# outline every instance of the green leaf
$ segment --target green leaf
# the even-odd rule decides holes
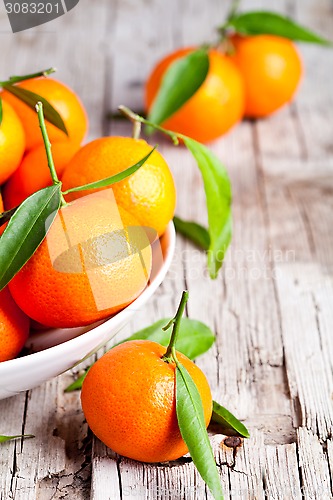
[[[50,187],[45,188],[35,193],[25,200],[17,209],[15,213],[11,218],[0,240],[0,290],[4,288],[15,275],[31,257],[45,237],[48,229],[55,217],[60,206],[61,194],[59,183]]]
[[[189,100],[201,86],[205,80],[209,69],[209,58],[206,49],[199,49],[188,54],[172,63],[164,75],[158,92],[148,116],[148,120],[158,124],[162,123],[171,116]],[[151,132],[151,128],[148,126],[148,132]]]
[[[35,107],[38,102],[42,102],[45,119],[50,123],[54,125],[68,136],[68,132],[62,118],[58,112],[46,99],[39,95],[26,89],[13,85],[5,83],[3,84],[3,88],[15,96],[35,111]],[[37,114],[36,119],[37,121]]]
[[[198,320],[194,320],[184,317],[180,323],[179,336],[177,342],[177,350],[185,355],[192,360],[208,351],[215,341],[215,335],[208,326]],[[150,340],[158,343],[166,347],[168,346],[171,336],[171,331],[164,331],[163,328],[172,318],[164,318],[145,328],[135,333],[117,344],[116,345],[133,340]],[[87,373],[87,371],[66,388],[64,392],[71,392],[75,390],[80,390]]]
[[[0,216],[0,227],[10,220],[10,219],[12,216],[16,211],[18,207],[16,207],[14,208],[9,210],[1,213]]]
[[[202,403],[200,395],[196,386],[190,375],[184,366],[177,362],[176,369],[176,408],[178,423],[182,436],[188,448],[196,468],[214,496],[215,500],[223,500],[223,494],[220,479],[206,428]]]
[[[213,401],[213,411],[211,419],[214,422],[221,425],[224,433],[226,435],[231,432],[232,434],[236,433],[242,437],[249,438],[250,436],[249,432],[243,423],[242,423],[230,412],[225,408],[215,401]]]
[[[12,440],[20,438],[33,438],[36,436],[32,435],[28,434],[29,435],[14,435],[12,436],[0,435],[0,443],[3,443]]]
[[[265,11],[255,11],[234,16],[228,21],[227,26],[233,27],[237,33],[247,35],[270,34],[280,36],[291,40],[326,45],[332,45],[331,41],[327,40],[304,27],[296,23],[291,19],[276,13]]]
[[[204,250],[208,250],[210,245],[210,238],[208,230],[204,227],[197,223],[192,221],[186,221],[174,215],[173,221],[177,232],[181,234],[185,237],[189,239],[193,242],[198,246]]]
[[[2,123],[3,114],[2,99],[0,95],[0,127]]]
[[[134,165],[114,175],[107,178],[84,185],[72,188],[62,193],[65,195],[72,192],[83,191],[91,189],[96,189],[106,187],[121,181],[126,178],[135,173],[144,164],[154,151],[157,146],[155,146],[147,155]]]
[[[209,327],[202,322],[184,317],[180,323],[178,340],[177,341],[177,350],[185,355],[192,360],[208,351],[215,341],[215,336]],[[154,324],[139,331],[120,343],[132,340],[144,339],[153,341],[167,347],[169,343],[171,335],[171,330],[164,331],[163,328],[172,318],[164,318],[154,323]]]
[[[230,179],[225,168],[217,157],[204,145],[194,140],[180,134],[186,146],[195,158],[202,175],[205,190],[207,207],[210,242],[208,253],[208,267],[211,278],[216,278],[223,262],[226,251],[231,241],[232,233],[231,199],[232,199]]]

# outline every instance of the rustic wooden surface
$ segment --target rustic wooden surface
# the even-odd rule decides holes
[[[330,499],[333,476],[333,415],[332,402],[333,380],[333,234],[332,230],[333,186],[333,93],[332,89],[333,51],[325,48],[302,45],[300,49],[304,60],[306,74],[295,103],[268,119],[252,123],[245,122],[211,146],[230,171],[234,194],[234,240],[221,276],[214,283],[207,278],[204,255],[179,237],[173,266],[163,285],[147,306],[123,332],[124,336],[173,312],[184,286],[190,289],[189,315],[208,323],[217,333],[216,346],[197,361],[209,378],[214,397],[241,417],[250,428],[252,437],[235,452],[222,444],[223,435],[212,436],[226,499]],[[90,138],[104,134],[129,133],[129,126],[105,120],[105,113],[123,103],[137,109],[142,109],[142,83],[155,62],[167,52],[177,47],[213,39],[212,28],[229,6],[220,0],[169,0],[100,0],[96,2],[83,0],[72,12],[48,25],[12,36],[2,5],[0,9],[1,77],[56,65],[59,69],[59,76],[78,92],[90,113]],[[0,402],[0,431],[7,434],[23,432],[36,434],[35,439],[4,444],[0,447],[0,498],[17,500],[84,499],[102,500],[128,498],[145,499],[199,499],[210,498],[192,463],[183,460],[166,466],[144,465],[116,456],[91,435],[85,423],[77,393],[64,394],[63,390],[73,378],[70,372],[25,394]],[[158,139],[172,169],[178,186],[178,215],[205,222],[204,196],[200,176],[189,153]],[[328,0],[275,0],[269,6],[290,14],[298,20],[327,36],[333,34],[333,3]],[[244,0],[244,8],[263,7],[267,2]]]

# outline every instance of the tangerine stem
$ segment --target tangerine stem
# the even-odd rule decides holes
[[[164,330],[168,329],[173,324],[173,328],[170,341],[165,354],[163,355],[162,360],[169,363],[172,362],[178,363],[176,352],[176,343],[179,332],[181,322],[185,307],[188,300],[189,294],[186,289],[182,294],[181,300],[176,313],[175,317],[162,329]]]
[[[55,72],[56,72],[56,68],[52,67],[45,70],[40,71],[36,73],[20,76],[10,76],[8,80],[0,82],[0,86],[2,86],[8,84],[12,84],[27,80],[44,76],[45,77]]]
[[[159,131],[170,137],[175,145],[179,145],[179,139],[180,135],[175,132],[166,129],[150,121],[135,113],[130,109],[123,105],[119,105],[118,109],[121,113],[133,123],[137,122],[142,123],[149,126],[154,128],[154,129]]]
[[[227,16],[227,21],[229,21],[234,17],[238,10],[240,6],[241,0],[233,0],[231,6],[230,10]]]
[[[51,177],[54,185],[61,184],[58,178],[54,163],[52,154],[51,150],[52,146],[50,142],[46,128],[44,117],[43,108],[43,104],[39,101],[36,105],[36,109],[38,116],[40,126],[45,148],[49,170],[50,170]],[[62,193],[61,194],[61,206],[67,205]]]

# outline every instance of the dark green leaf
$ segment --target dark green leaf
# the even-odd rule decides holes
[[[0,98],[0,127],[2,123],[3,114],[2,101],[1,95]]]
[[[60,206],[61,193],[59,184],[43,189],[33,194],[22,203],[11,218],[0,240],[0,290],[4,288],[15,275],[24,265],[34,253],[45,237],[48,229],[55,217]]]
[[[223,494],[220,479],[205,424],[203,408],[201,398],[195,383],[184,366],[177,362],[176,371],[176,408],[178,423],[182,436],[189,450],[195,466],[216,500],[223,500]]]
[[[148,120],[158,124],[162,123],[171,116],[189,100],[205,81],[209,68],[209,58],[206,49],[199,49],[173,62],[163,76],[162,82],[158,92],[148,116]],[[148,131],[152,132],[149,127]]]
[[[35,111],[35,107],[38,102],[42,102],[45,119],[50,123],[54,125],[59,129],[63,131],[68,136],[68,132],[62,118],[58,112],[46,99],[39,95],[26,89],[14,85],[8,84],[4,84],[3,86],[5,90],[9,92],[26,104]],[[36,121],[37,119],[37,113],[36,115]]]
[[[204,227],[197,223],[192,221],[186,221],[174,215],[174,224],[177,232],[181,234],[185,237],[189,239],[202,249],[208,250],[210,245],[210,238],[208,230]]]
[[[213,411],[211,420],[216,423],[221,424],[224,434],[227,435],[231,432],[233,436],[235,433],[243,437],[248,438],[250,437],[249,431],[247,429],[244,424],[239,421],[234,415],[225,408],[215,401],[213,401]]]
[[[179,336],[177,342],[177,350],[185,355],[192,360],[208,351],[215,341],[215,336],[208,326],[201,322],[184,317],[180,323]],[[171,335],[171,330],[165,331],[162,329],[172,318],[164,318],[145,328],[135,333],[117,344],[118,345],[124,342],[134,340],[150,340],[167,347],[169,343]],[[85,373],[76,380],[65,389],[65,392],[70,392],[81,389],[86,373]]]
[[[180,134],[186,146],[195,158],[202,175],[205,189],[207,207],[210,242],[208,253],[208,267],[211,278],[216,278],[219,270],[222,265],[226,251],[230,243],[232,234],[231,199],[231,183],[227,171],[218,158],[204,145],[194,140]]]
[[[10,436],[0,435],[0,443],[3,443],[12,440],[20,438],[33,438],[36,436],[32,435],[16,435]]]
[[[213,344],[215,340],[215,336],[208,326],[201,322],[184,317],[180,323],[178,340],[177,341],[177,350],[181,352],[192,360],[206,352]],[[146,339],[159,343],[167,348],[171,335],[171,330],[163,331],[163,328],[172,318],[166,318],[156,322],[152,325],[137,332],[122,342],[133,340]]]
[[[104,179],[84,185],[72,188],[67,190],[62,193],[65,195],[72,192],[83,191],[91,189],[97,189],[109,186],[118,182],[119,182],[133,174],[144,164],[156,148],[156,145],[147,155],[134,165],[114,175]]]
[[[1,213],[0,216],[0,227],[10,220],[10,219],[12,216],[16,211],[18,207],[16,207],[14,208],[9,210]]]
[[[232,18],[228,21],[227,26],[233,27],[238,33],[246,35],[271,34],[287,38],[291,40],[326,45],[332,45],[332,42],[325,39],[306,28],[299,25],[289,18],[273,12],[265,11],[256,11],[237,15]]]

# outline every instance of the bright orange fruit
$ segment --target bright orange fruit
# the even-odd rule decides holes
[[[1,193],[0,191],[0,214],[4,211],[4,207]],[[5,225],[1,226],[0,227],[0,237],[3,232],[5,228]]]
[[[81,144],[88,127],[88,119],[84,108],[78,96],[68,87],[64,84],[54,79],[48,77],[32,79],[21,82],[16,86],[26,89],[39,95],[48,100],[61,116],[67,129],[69,136],[69,140]],[[39,126],[37,113],[16,97],[4,90],[2,97],[13,106],[23,125],[26,136],[26,148],[29,150],[38,146],[43,143],[42,135]],[[46,122],[49,138],[51,143],[68,141],[66,134],[51,124]]]
[[[242,118],[244,109],[244,87],[242,78],[236,65],[227,57],[216,50],[209,50],[209,70],[205,81],[195,94],[173,115],[163,123],[163,127],[191,137],[201,142],[209,142],[224,134]],[[173,62],[194,50],[193,48],[184,48],[176,51],[164,58],[154,69],[147,81],[145,89],[145,99],[146,109],[149,111],[159,90],[164,73]]]
[[[19,165],[23,156],[25,148],[25,134],[20,119],[10,104],[3,100],[2,105],[3,111],[2,122],[0,126],[0,185],[4,183],[13,173]]]
[[[8,285],[16,302],[28,316],[46,326],[63,328],[87,325],[108,317],[131,303],[146,287],[151,270],[152,260],[152,252],[145,231],[139,228],[134,239],[129,236],[129,227],[138,226],[137,220],[116,204],[112,192],[103,191],[80,199],[62,208],[57,215],[45,239],[30,259]]]
[[[5,287],[0,293],[0,362],[9,360],[15,358],[21,351],[29,335],[29,318],[22,312],[14,301],[7,287]]]
[[[289,40],[274,35],[241,36],[237,35],[230,38],[235,50],[231,58],[238,67],[243,77],[245,85],[245,115],[249,117],[264,117],[274,112],[292,99],[298,87],[302,74],[302,64],[300,56],[294,44]]]
[[[117,202],[126,210],[134,215],[141,225],[155,229],[159,235],[163,234],[174,214],[176,199],[176,192],[173,178],[169,168],[163,157],[158,151],[154,151],[144,165],[136,172],[122,181],[115,184],[112,187]],[[62,179],[64,190],[96,181],[116,174],[136,163],[150,152],[152,147],[143,140],[138,140],[127,137],[117,137],[113,136],[97,139],[82,147],[67,166]],[[72,200],[87,195],[90,191],[70,193],[65,199]]]
[[[52,180],[48,166],[47,158],[44,145],[40,145],[27,153],[19,166],[7,182],[3,190],[4,203],[7,210],[17,206],[29,196],[39,190],[52,184]],[[61,179],[64,170],[67,165],[79,148],[79,144],[68,141],[56,143],[52,144],[52,154],[59,179]]]
[[[175,364],[165,362],[160,358],[166,353],[166,348],[154,342],[145,340],[137,340],[124,343],[110,350],[91,367],[83,384],[81,396],[83,412],[90,427],[98,438],[120,455],[144,462],[163,462],[176,459],[189,452],[182,438],[177,421],[175,397]],[[178,359],[185,367],[193,379],[201,396],[206,426],[208,426],[212,412],[212,396],[206,377],[200,369],[184,355],[177,352]]]

